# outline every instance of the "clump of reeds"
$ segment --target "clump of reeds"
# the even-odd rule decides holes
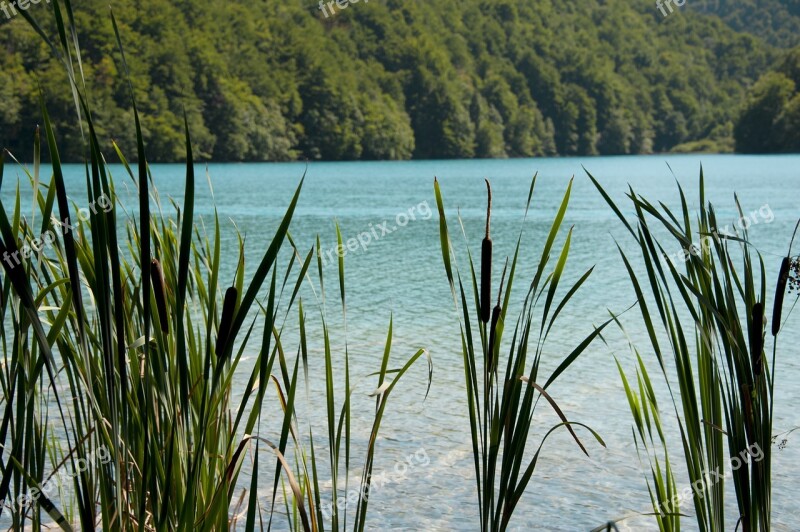
[[[96,126],[82,71],[72,63],[81,55],[70,0],[52,4],[57,34],[77,36],[53,41],[26,12],[21,12],[64,65],[86,138],[87,201],[91,204],[104,194],[113,204],[108,212],[92,214],[91,223],[63,233],[51,220],[70,221],[70,209],[57,139],[43,95],[41,101],[44,140],[52,161],[52,178],[42,181],[40,135],[36,129],[33,168],[19,165],[33,186],[34,227],[26,222],[18,189],[14,205],[0,204],[0,252],[14,252],[48,230],[57,235],[52,251],[16,264],[3,261],[4,282],[0,284],[0,315],[4,324],[0,440],[3,467],[0,482],[0,500],[8,501],[36,493],[33,504],[0,506],[14,530],[42,527],[44,513],[64,530],[226,530],[243,525],[247,531],[272,524],[279,487],[284,486],[285,518],[290,529],[324,530],[320,504],[322,493],[313,439],[308,447],[297,431],[298,368],[304,367],[308,386],[308,339],[299,289],[307,279],[311,253],[294,279],[293,256],[284,267],[280,259],[303,184],[301,179],[251,279],[245,282],[245,252],[240,242],[237,275],[223,297],[219,266],[223,253],[217,212],[210,237],[194,218],[195,184],[191,138],[186,127],[186,181],[183,202],[172,216],[165,215],[150,176],[144,139],[132,85],[128,80],[137,146],[137,164],[131,166],[119,146],[113,145],[126,174],[137,185],[139,212],[123,216]],[[334,358],[325,321],[319,334],[324,338],[333,496],[336,501],[337,473],[351,471],[349,364],[345,355],[345,405],[340,416],[333,392],[333,370],[342,363]],[[390,368],[391,325],[378,379],[378,403],[364,471],[371,470],[377,436],[389,395],[398,381],[426,351],[419,351],[400,368]],[[280,314],[297,307],[301,334],[294,362],[285,354]],[[271,435],[260,424],[269,386],[274,387],[277,407],[284,413],[280,430]],[[259,457],[267,450],[272,505],[261,506]],[[65,487],[66,497],[45,488],[49,477],[66,469],[78,472]],[[248,454],[254,460],[248,490],[241,491],[239,478]],[[128,76],[118,25],[111,15],[122,71]],[[365,528],[366,499],[352,520],[357,531]],[[279,308],[282,293],[294,288],[289,303]],[[336,516],[332,528],[347,527],[347,518]],[[241,369],[245,353],[252,357],[252,369]],[[247,381],[240,393],[233,393],[242,374]],[[344,299],[343,262],[339,263],[342,302]],[[5,162],[5,151],[0,157],[0,186]],[[103,455],[103,462],[87,459]]]
[[[546,377],[539,376],[540,362],[550,330],[562,310],[591,273],[591,269],[585,272],[559,301],[555,297],[568,257],[572,230],[567,233],[563,246],[554,264],[550,256],[567,208],[572,183],[568,186],[546,239],[534,277],[522,301],[522,309],[516,318],[512,339],[503,350],[503,336],[520,250],[522,231],[518,237],[512,260],[506,260],[495,306],[492,310],[491,278],[492,242],[489,232],[491,212],[491,189],[487,180],[490,198],[481,250],[480,294],[471,252],[467,252],[470,276],[467,280],[474,288],[470,299],[452,250],[439,182],[435,180],[434,185],[439,215],[441,247],[445,269],[461,324],[462,353],[467,394],[467,405],[476,477],[481,531],[506,530],[523,494],[530,482],[545,441],[556,429],[563,426],[573,437],[582,451],[586,451],[573,429],[575,425],[584,427],[603,445],[598,434],[581,424],[569,421],[546,390],[584,351],[609,322],[600,325],[565,357],[552,374]],[[532,422],[534,412],[542,397],[550,404],[561,422],[539,433]],[[528,441],[537,434],[541,437],[535,452],[530,459]],[[525,209],[526,213],[532,198],[536,181],[534,176]]]
[[[591,180],[638,245],[640,262],[635,264],[620,247],[620,255],[638,298],[638,306],[679,423],[684,458],[689,476],[697,524],[701,530],[722,530],[736,527],[746,532],[769,531],[771,513],[771,458],[774,386],[777,339],[773,339],[773,357],[769,364],[764,357],[766,274],[760,254],[750,245],[746,229],[737,236],[721,236],[714,208],[705,202],[703,173],[701,169],[697,225],[692,225],[692,217],[680,186],[681,212],[674,213],[664,204],[655,205],[631,190],[628,196],[636,213],[632,223],[590,173]],[[642,429],[649,408],[660,435],[661,427],[649,389],[649,376],[639,359],[640,395],[631,392],[620,368],[639,433],[637,444],[652,452],[654,442]],[[668,460],[665,465],[652,461],[654,485],[653,509],[662,530],[676,530],[681,525],[663,503],[672,496],[675,480]],[[723,475],[731,468],[738,507],[734,525],[725,526],[725,482],[708,482],[707,472]],[[779,332],[783,299],[791,260],[784,258],[778,278],[771,328],[773,337]],[[667,258],[676,245],[689,252],[694,234],[700,234],[710,244],[689,255],[683,267]],[[764,453],[761,459],[742,460],[742,452],[752,457],[753,448]],[[647,274],[641,277],[634,273],[639,263]],[[670,236],[664,241],[658,239],[659,228]],[[667,366],[664,356],[671,353],[674,364]],[[678,382],[678,393],[673,393],[671,382]],[[651,311],[650,301],[655,301],[656,311]],[[739,467],[730,466],[741,461],[746,462]],[[644,378],[648,391],[640,384]]]
[[[318,309],[320,317],[324,356],[327,431],[325,445],[319,449],[309,423],[308,430],[309,443],[307,449],[300,449],[309,454],[310,459],[300,461],[304,467],[312,466],[312,475],[308,477],[308,499],[314,501],[315,512],[312,518],[315,529],[325,530],[326,513],[330,513],[331,530],[348,530],[348,516],[355,532],[364,532],[367,522],[367,514],[378,435],[383,422],[389,398],[395,387],[412,366],[425,355],[428,365],[428,375],[426,397],[432,381],[432,359],[426,349],[419,349],[401,366],[393,369],[389,366],[393,340],[393,321],[390,316],[387,334],[379,370],[369,376],[377,376],[376,386],[370,395],[376,398],[370,433],[361,464],[361,478],[357,488],[358,498],[354,505],[349,502],[342,507],[340,503],[339,479],[344,478],[344,494],[350,495],[349,483],[352,472],[358,469],[354,456],[350,434],[351,421],[353,416],[352,403],[356,386],[351,384],[351,373],[347,340],[347,315],[344,255],[339,255],[338,268],[339,292],[345,335],[343,348],[335,349],[330,340],[323,275],[323,269],[321,244],[318,238],[315,246],[307,255],[300,272],[306,271],[312,258],[316,256],[319,285]],[[321,450],[327,450],[329,468],[331,473],[330,493],[325,494],[317,472],[322,462]],[[307,344],[303,339],[300,345],[300,356],[307,381],[309,354]],[[307,327],[301,302],[300,307],[300,339],[307,338]],[[336,398],[336,381],[342,382],[343,403],[338,406]],[[334,352],[344,352],[343,366],[334,359]],[[338,244],[342,245],[342,234],[337,222],[336,229]],[[301,255],[295,246],[295,255],[299,260]],[[326,509],[323,497],[331,502]],[[337,366],[341,370],[337,379],[336,373]]]

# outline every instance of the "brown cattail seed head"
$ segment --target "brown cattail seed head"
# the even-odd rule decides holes
[[[763,338],[764,318],[764,305],[760,302],[753,305],[752,310],[752,319],[749,338],[751,359],[754,375],[757,377],[761,375],[762,369]]]
[[[777,284],[773,310],[772,323],[772,335],[776,336],[780,329],[782,309],[785,292],[789,276],[790,265],[791,261],[789,257],[784,257],[782,261]]]
[[[488,360],[487,365],[488,371],[493,372],[495,359],[494,356],[494,349],[496,341],[496,335],[497,327],[502,310],[501,303],[502,293],[506,271],[508,263],[508,258],[506,261],[501,279],[501,282],[498,294],[497,303],[492,312],[490,330],[490,337],[488,347]]]
[[[235,287],[229,287],[226,292],[223,305],[222,316],[221,316],[216,345],[216,353],[219,358],[225,355],[228,344],[231,326],[233,321],[234,313],[236,306],[238,293]]]
[[[153,288],[161,329],[167,335],[169,330],[168,321],[168,310],[166,302],[165,281],[164,283],[163,271],[159,261],[156,259],[152,259],[150,267],[151,280]]]

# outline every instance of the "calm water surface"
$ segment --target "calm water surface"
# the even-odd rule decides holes
[[[429,350],[434,363],[433,384],[425,401],[426,368],[420,363],[395,391],[383,427],[375,471],[385,471],[387,482],[370,494],[370,528],[377,530],[476,530],[477,510],[457,317],[442,265],[433,187],[434,175],[440,180],[460,265],[466,267],[463,241],[455,219],[459,209],[473,252],[479,253],[485,214],[485,176],[491,180],[494,192],[492,233],[496,262],[513,252],[532,175],[538,171],[539,179],[524,233],[516,297],[529,281],[550,223],[571,176],[575,176],[570,207],[564,225],[575,226],[567,269],[572,280],[594,264],[595,272],[564,312],[546,345],[544,376],[611,311],[620,312],[635,302],[613,240],[630,250],[631,240],[582,171],[583,164],[617,200],[622,200],[629,184],[650,199],[679,208],[676,179],[684,186],[691,208],[697,208],[698,174],[703,164],[708,198],[716,205],[719,219],[736,225],[734,191],[746,212],[761,210],[750,229],[751,239],[763,254],[770,279],[774,278],[800,212],[800,156],[761,157],[705,155],[539,159],[495,161],[442,161],[374,163],[311,163],[291,232],[304,256],[319,234],[324,251],[336,247],[335,220],[340,223],[344,240],[371,232],[371,243],[346,254],[348,313],[347,339],[356,375],[377,371],[390,316],[394,319],[393,361],[398,365],[422,346]],[[584,531],[633,511],[651,512],[644,474],[631,437],[631,418],[614,361],[616,355],[626,369],[633,371],[632,357],[622,333],[609,329],[608,346],[598,341],[549,390],[571,420],[585,422],[603,435],[607,449],[584,438],[590,457],[586,459],[564,433],[552,437],[512,523],[521,529]],[[203,217],[211,231],[214,204],[224,225],[222,280],[231,281],[237,258],[234,225],[246,236],[248,274],[253,272],[306,167],[302,164],[211,164],[208,168],[212,189],[199,178],[195,214]],[[794,530],[800,517],[800,437],[795,432],[774,456],[773,515],[777,530]],[[795,312],[784,335],[777,373],[776,434],[800,426],[797,406],[800,393],[800,323]],[[181,165],[155,165],[152,172],[160,194],[182,200],[184,169]],[[658,389],[665,391],[637,314],[630,312],[623,319],[628,333],[649,364]],[[339,325],[337,269],[333,262],[325,267],[328,320]],[[319,436],[325,421],[318,416],[323,379],[317,370],[311,408],[302,408]],[[677,427],[666,395],[659,403],[673,443],[673,461],[681,461]],[[532,448],[558,418],[544,405],[537,412]],[[361,457],[370,428],[368,416],[360,416],[353,429],[355,455]],[[84,202],[81,167],[69,168],[68,189],[80,206]],[[132,183],[115,167],[116,184],[128,206],[135,206]],[[356,389],[355,405],[366,413],[373,407],[368,380]],[[633,518],[623,522],[622,530],[653,530],[651,519]],[[318,286],[302,294],[309,315],[317,313]],[[287,325],[287,353],[294,353],[292,314]],[[345,328],[338,325],[334,340],[343,347]],[[275,428],[267,420],[261,431],[267,438]],[[262,500],[266,505],[271,489],[265,482]],[[694,520],[686,518],[684,528],[694,530]],[[240,389],[250,369],[243,367]],[[5,185],[2,198],[6,201],[11,188]],[[686,476],[681,472],[679,485],[686,486]],[[15,176],[7,169],[6,184]],[[766,300],[771,309],[772,286]],[[731,499],[729,518],[736,508]]]

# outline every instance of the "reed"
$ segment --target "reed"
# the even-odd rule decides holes
[[[507,260],[498,294],[497,303],[490,315],[491,297],[483,291],[490,285],[491,242],[487,236],[491,207],[487,213],[487,232],[482,244],[481,295],[471,253],[467,245],[468,274],[465,281],[459,269],[451,243],[440,185],[436,180],[434,186],[439,215],[440,237],[444,266],[459,319],[470,431],[473,453],[481,531],[507,530],[517,506],[532,478],[540,455],[549,436],[562,427],[570,433],[583,453],[587,452],[574,430],[576,426],[585,428],[603,446],[603,441],[596,432],[582,424],[568,420],[546,389],[580,356],[611,320],[600,325],[575,347],[549,376],[539,376],[539,369],[548,335],[563,309],[592,272],[591,267],[557,300],[556,295],[568,257],[572,228],[567,232],[563,246],[555,261],[551,260],[551,251],[560,231],[569,200],[572,181],[567,188],[541,252],[535,275],[522,301],[522,309],[516,318],[512,338],[503,345],[503,335],[520,253],[523,230],[519,234],[506,281]],[[533,415],[542,397],[553,409],[561,421],[539,433],[533,423]],[[534,176],[525,208],[525,219],[533,196],[536,180]],[[531,458],[529,440],[535,435],[540,437]],[[459,217],[459,221],[465,241],[466,233]],[[546,276],[546,268],[553,268]],[[468,296],[470,283],[472,296]]]
[[[365,531],[378,435],[384,419],[390,395],[403,376],[424,356],[428,365],[426,398],[432,381],[433,364],[429,352],[423,348],[419,349],[401,366],[394,368],[389,367],[392,348],[393,322],[390,316],[387,334],[379,370],[368,376],[377,377],[377,383],[369,397],[375,397],[375,409],[371,416],[371,429],[360,469],[351,446],[350,427],[355,413],[352,408],[353,395],[358,385],[352,383],[347,340],[347,314],[344,255],[339,256],[338,267],[339,293],[345,338],[344,346],[336,351],[344,351],[344,367],[339,379],[336,378],[333,356],[334,349],[330,340],[324,283],[321,244],[318,238],[316,248],[312,251],[317,257],[317,267],[319,275],[319,294],[318,305],[322,327],[322,335],[324,348],[326,401],[327,405],[327,440],[323,449],[327,447],[331,477],[331,530],[347,530],[351,515],[352,530],[359,532]],[[313,495],[317,511],[316,520],[319,530],[325,530],[324,517],[321,502],[322,491],[316,471],[321,460],[310,424],[308,428],[309,448],[314,473],[310,480],[309,493]],[[349,484],[351,475],[359,471],[360,480],[355,488],[357,496],[354,511],[349,513],[350,504],[341,509],[339,503],[339,478],[344,478],[344,493],[347,499],[352,491]],[[343,401],[337,415],[336,380],[343,381]],[[308,375],[308,353],[305,342],[300,342],[304,372]],[[338,244],[342,246],[342,235],[338,222],[336,228]],[[305,319],[301,319],[301,337],[306,337]]]
[[[634,262],[618,245],[621,258],[637,297],[641,316],[678,420],[684,459],[698,528],[706,532],[736,528],[746,532],[769,531],[771,512],[771,451],[773,436],[774,380],[778,337],[773,337],[771,363],[764,358],[766,273],[761,255],[750,245],[746,228],[740,234],[726,235],[720,231],[715,209],[705,198],[702,168],[699,183],[699,210],[695,223],[680,185],[680,209],[676,214],[662,203],[657,206],[631,189],[627,195],[636,214],[630,222],[593,175],[586,173],[637,244],[640,261]],[[661,530],[677,530],[681,524],[674,519],[680,512],[665,507],[663,496],[671,497],[676,480],[668,461],[663,467],[654,461],[652,469],[657,496],[653,498],[654,511]],[[642,417],[647,406],[661,435],[661,424],[650,389],[642,389],[638,397],[631,392],[620,367],[639,435],[637,448],[654,453],[653,439],[644,437]],[[738,508],[726,527],[724,474],[731,471]],[[773,321],[773,333],[778,334],[782,293],[786,285],[784,260],[779,279]],[[679,245],[688,256],[684,266],[672,262],[667,251]],[[692,245],[693,235],[702,235],[704,244],[699,247]],[[647,378],[645,366],[639,358],[640,381]],[[635,275],[636,265],[644,268],[646,276]],[[672,366],[668,366],[664,357],[672,355]],[[660,240],[658,235],[666,232],[667,238]],[[736,197],[739,216],[743,214]],[[760,459],[751,453],[758,449]],[[719,480],[708,481],[711,474]]]

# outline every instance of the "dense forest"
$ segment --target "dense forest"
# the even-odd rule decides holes
[[[727,24],[738,31],[751,33],[762,38],[773,45],[790,48],[798,44],[800,36],[800,0],[691,0],[685,5],[689,9],[717,15]]]
[[[779,67],[760,78],[751,91],[735,127],[736,150],[759,153],[786,152],[800,152],[800,48],[792,51],[782,62]]]
[[[187,114],[196,149],[201,158],[223,161],[449,158],[651,153],[670,151],[797,151],[800,134],[800,52],[791,52],[800,42],[800,0],[690,1],[664,17],[653,2],[618,0],[369,0],[332,3],[324,11],[310,1],[116,0],[112,2],[143,114],[148,152],[153,161],[178,161],[183,155],[183,112]],[[62,69],[22,16],[0,18],[0,144],[22,159],[31,157],[33,126],[39,122],[38,94],[41,87],[68,160],[83,160],[73,101]],[[135,150],[130,110],[106,0],[74,2],[84,55],[82,65],[90,86],[102,140],[115,141],[131,156]],[[43,2],[29,7],[29,14],[52,31],[52,5]]]

